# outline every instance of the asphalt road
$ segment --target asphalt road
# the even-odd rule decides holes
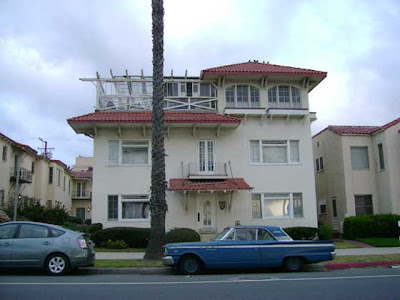
[[[66,299],[70,300],[85,299],[107,300],[126,299],[221,299],[247,299],[353,299],[400,299],[400,269],[379,268],[375,269],[352,270],[321,272],[307,272],[291,273],[277,272],[273,273],[213,274],[195,276],[169,275],[82,275],[78,273],[74,275],[61,277],[49,277],[37,272],[31,273],[21,272],[0,275],[0,300],[17,299]]]

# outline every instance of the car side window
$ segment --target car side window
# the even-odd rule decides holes
[[[21,227],[18,238],[45,238],[49,237],[49,231],[47,227],[38,225],[28,224],[23,224]]]
[[[57,237],[65,233],[66,232],[58,229],[53,228],[49,228],[49,229],[51,233],[52,237]]]
[[[224,239],[226,240],[234,240],[234,238],[235,230],[232,230],[230,234]]]
[[[236,233],[235,240],[239,240],[247,241],[256,240],[256,229],[242,228],[238,228],[237,230],[236,228]]]
[[[264,229],[258,229],[258,235],[257,239],[260,240],[274,240],[274,239],[268,231]]]
[[[9,239],[14,238],[15,233],[18,226],[18,224],[8,224],[10,225],[6,225],[0,226],[0,239]]]

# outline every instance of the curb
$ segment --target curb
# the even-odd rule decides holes
[[[338,270],[351,269],[360,268],[377,267],[381,267],[396,266],[400,265],[400,261],[384,261],[382,262],[370,262],[350,263],[329,263],[325,264],[325,269],[328,270]]]
[[[136,275],[134,274],[141,275],[160,275],[173,274],[173,268],[80,268],[78,272],[83,275],[102,274],[114,274],[131,275],[129,274]]]

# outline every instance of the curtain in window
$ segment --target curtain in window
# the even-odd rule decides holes
[[[263,216],[264,218],[273,217],[288,217],[290,212],[290,200],[289,195],[285,195],[287,196],[284,198],[280,197],[276,199],[272,198],[264,198]]]
[[[287,147],[285,146],[281,146],[275,145],[277,146],[263,146],[263,163],[287,163]]]
[[[122,218],[125,219],[147,219],[149,216],[149,202],[122,202]]]
[[[147,164],[148,162],[148,148],[139,148],[123,147],[122,152],[122,164]]]

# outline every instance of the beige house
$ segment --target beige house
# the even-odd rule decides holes
[[[166,175],[168,211],[166,221],[167,230],[176,227],[188,227],[197,230],[204,240],[227,226],[237,224],[247,225],[272,224],[284,227],[299,226],[317,226],[317,217],[310,123],[316,119],[315,114],[309,111],[308,93],[326,77],[327,73],[306,69],[280,66],[253,61],[203,70],[199,77],[177,76],[164,76]],[[151,119],[152,77],[130,75],[115,76],[111,73],[111,78],[87,78],[81,80],[93,82],[96,86],[96,112],[68,119],[70,126],[78,133],[93,137],[94,143],[92,221],[102,223],[105,228],[119,226],[150,227],[149,200],[151,165]]]
[[[392,213],[400,213],[400,118],[382,126],[329,126],[313,137],[313,149],[319,219],[322,223],[331,225],[334,231],[340,231],[344,217],[367,214]]]
[[[93,164],[93,157],[77,157],[76,162],[71,172],[73,178],[72,197],[72,205],[71,214],[81,219],[82,220],[91,219],[91,210],[92,186]]]
[[[72,180],[69,168],[65,164],[58,160],[50,160],[45,156],[37,154],[37,151],[26,145],[19,143],[0,133],[0,148],[2,155],[0,162],[0,207],[5,207],[10,201],[14,201],[14,197],[16,190],[17,168],[18,160],[20,160],[20,164],[19,183],[17,191],[20,203],[25,204],[30,201],[39,201],[43,205],[51,206],[58,205],[64,206],[69,211],[71,208],[71,188]]]

